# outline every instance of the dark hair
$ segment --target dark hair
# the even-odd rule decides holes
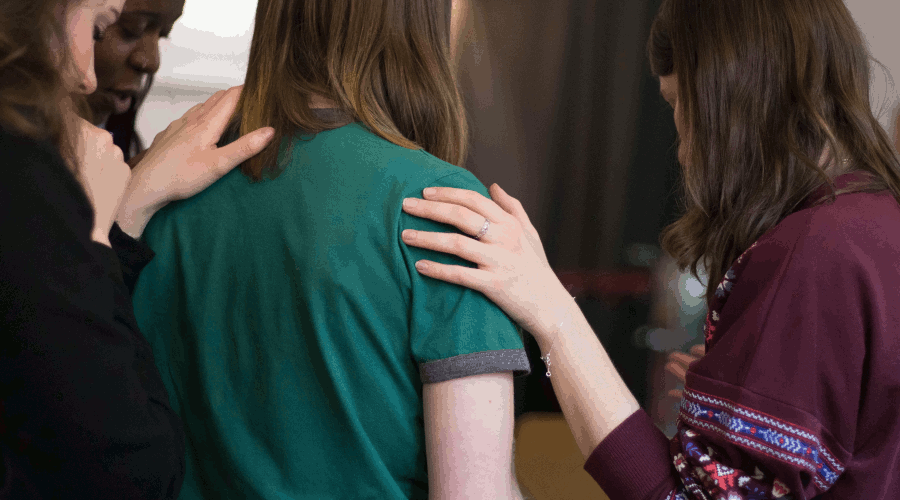
[[[753,243],[792,212],[818,187],[825,183],[835,187],[819,162],[824,154],[832,164],[847,158],[852,169],[871,173],[865,185],[852,187],[853,191],[889,190],[900,200],[900,163],[889,139],[873,115],[869,99],[869,55],[861,33],[842,0],[664,0],[652,27],[648,45],[651,67],[657,76],[677,75],[687,161],[682,165],[685,195],[685,214],[662,233],[663,247],[694,274],[701,266],[709,276],[707,297],[711,297],[730,265]]]
[[[69,36],[59,24],[56,15],[58,9],[66,7],[68,2],[63,0],[0,1],[0,127],[12,133],[50,142],[56,146],[74,168],[74,147],[68,133],[68,126],[60,103],[67,97],[60,69],[67,67],[70,62],[68,51],[58,46],[65,46]],[[73,98],[76,109],[85,110],[85,104],[83,99]]]
[[[110,115],[106,122],[105,129],[112,135],[114,144],[120,148],[123,152],[125,161],[128,161],[132,156],[131,152],[140,153],[144,148],[144,144],[136,129],[136,121],[137,115],[148,94],[153,82],[153,76],[149,75],[146,84],[133,101],[129,109],[124,113],[117,115]]]
[[[448,39],[447,0],[259,0],[246,80],[236,116],[243,134],[264,126],[275,127],[277,138],[302,130],[315,133],[333,127],[309,109],[310,95],[318,94],[334,102],[353,119],[360,121],[378,136],[404,147],[422,149],[447,162],[459,165],[464,161],[467,132],[462,102],[451,66]],[[277,165],[279,143],[276,139],[264,152],[242,165],[243,173],[254,179],[260,179],[264,168]]]

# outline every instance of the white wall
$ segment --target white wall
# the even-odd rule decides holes
[[[256,5],[256,0],[186,0],[184,14],[173,29],[169,39],[161,42],[161,67],[156,77],[156,82],[138,120],[138,130],[148,143],[161,130],[195,104],[204,100],[218,90],[242,83],[245,75]],[[892,78],[900,78],[900,3],[896,0],[845,0],[865,35],[873,56],[884,65],[885,69],[875,66],[873,71],[872,100],[873,109],[885,129],[894,137],[896,116],[900,110],[900,99]]]
[[[148,144],[159,131],[194,105],[205,100],[218,90],[241,84],[245,76],[256,6],[256,0],[186,0],[183,15],[173,28],[168,40],[161,40],[161,65],[150,94],[140,112],[137,125],[138,131]]]
[[[873,65],[872,92],[872,106],[880,122],[892,138],[895,136],[896,119],[900,106],[900,97],[895,86],[894,78],[900,79],[900,3],[896,0],[844,0],[865,35],[872,56],[884,66]]]

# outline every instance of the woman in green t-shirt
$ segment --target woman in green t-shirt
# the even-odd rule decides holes
[[[167,206],[150,221],[143,235],[158,255],[140,275],[134,298],[137,320],[150,341],[174,408],[183,419],[187,437],[187,473],[181,498],[521,498],[511,469],[513,428],[512,376],[530,371],[519,333],[507,315],[477,292],[420,276],[413,266],[421,258],[459,263],[463,261],[404,245],[399,232],[405,227],[451,232],[450,227],[404,215],[400,201],[434,185],[470,189],[487,194],[484,186],[462,167],[466,136],[465,119],[452,68],[450,44],[450,0],[260,0],[247,75],[235,120],[243,131],[271,125],[282,140],[193,199]]]

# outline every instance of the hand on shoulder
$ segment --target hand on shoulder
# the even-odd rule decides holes
[[[455,255],[476,264],[477,268],[454,266],[423,260],[416,263],[419,272],[430,277],[478,290],[498,305],[518,323],[541,341],[549,338],[560,323],[570,318],[576,305],[549,265],[538,235],[519,201],[507,194],[495,184],[489,189],[494,201],[472,191],[443,187],[425,189],[424,200],[410,198],[404,201],[403,210],[412,215],[426,218],[454,226],[472,237],[451,233],[439,233],[405,230],[402,235],[405,242],[410,245]]]
[[[238,86],[217,93],[205,102],[194,107],[156,136],[152,144],[135,166],[132,181],[129,185],[117,220],[124,231],[134,237],[138,237],[153,214],[171,201],[188,198],[202,191],[241,163],[263,150],[274,137],[274,129],[267,127],[251,132],[225,147],[220,148],[216,146],[236,108],[242,87]]]

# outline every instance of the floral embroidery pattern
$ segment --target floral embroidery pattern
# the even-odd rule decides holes
[[[736,278],[733,268],[726,272],[726,273],[716,290],[715,294],[717,297],[724,298],[728,292],[730,293]]]
[[[818,493],[827,491],[844,471],[844,467],[827,448],[816,434],[798,426],[740,405],[686,388],[682,401],[678,424],[679,431],[670,443],[673,462],[683,484],[669,493],[663,500],[790,500],[794,497],[789,487],[778,478],[766,473],[757,467],[751,472],[730,467],[721,461],[715,447],[708,445],[701,434],[720,436],[740,448],[764,454],[796,470],[802,470],[809,474]],[[719,326],[721,313],[748,261],[748,256],[757,245],[753,244],[737,259],[717,287],[710,301],[705,326],[706,347],[708,352],[718,339],[717,329],[728,328],[727,324]]]
[[[669,493],[665,500],[793,500],[789,488],[778,479],[769,477],[757,467],[753,474],[726,466],[718,460],[718,454],[714,448],[705,446],[701,443],[699,434],[683,426],[672,442],[673,449],[681,449],[682,453],[676,453],[674,457],[675,467],[682,480],[683,486]]]
[[[748,256],[758,243],[754,243],[737,258],[725,275],[717,287],[713,297],[710,301],[704,330],[706,350],[710,350],[716,339],[715,335],[720,314],[735,284]]]
[[[678,490],[673,490],[667,494],[664,500],[689,500],[687,496],[684,495],[683,489],[679,488]]]

